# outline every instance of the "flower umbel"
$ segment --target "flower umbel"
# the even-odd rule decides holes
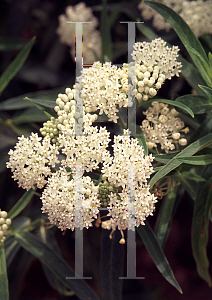
[[[18,181],[18,185],[24,189],[28,190],[31,188],[35,188],[36,183],[38,188],[43,188],[46,183],[45,178],[52,173],[51,167],[55,167],[55,164],[59,162],[56,154],[59,154],[58,147],[50,143],[50,138],[45,138],[43,139],[36,134],[32,133],[30,137],[26,138],[23,136],[18,138],[19,140],[15,147],[15,150],[10,150],[8,154],[10,155],[9,162],[7,162],[7,168],[10,168],[13,173],[13,178]]]
[[[189,128],[184,128],[184,122],[177,118],[178,112],[174,109],[169,110],[168,105],[154,101],[152,104],[153,107],[147,108],[149,109],[143,113],[146,115],[146,119],[142,123],[141,128],[145,134],[147,145],[149,149],[157,148],[157,144],[160,144],[162,150],[164,149],[167,154],[170,150],[175,150],[175,144],[179,143],[180,145],[184,146],[187,144],[187,140],[185,138],[181,138],[183,133],[187,133],[189,130]]]
[[[69,229],[74,230],[76,221],[75,218],[77,203],[75,200],[75,196],[77,192],[75,180],[70,178],[70,173],[67,172],[65,168],[60,168],[60,170],[55,173],[49,178],[48,183],[42,195],[41,199],[43,204],[42,209],[43,213],[47,213],[49,219],[51,223],[56,225],[62,230]],[[82,198],[81,214],[80,218],[83,226],[84,227],[88,228],[92,226],[92,221],[96,218],[99,211],[98,208],[101,205],[97,197],[98,193],[98,187],[96,187],[89,176],[82,176],[81,189],[80,193]]]
[[[155,208],[156,198],[153,194],[150,193],[148,183],[147,185],[147,180],[153,172],[153,168],[151,164],[153,160],[152,154],[144,156],[143,148],[139,145],[137,139],[129,138],[128,131],[124,130],[124,136],[114,136],[114,156],[104,162],[102,172],[106,176],[108,181],[116,185],[121,191],[117,193],[111,192],[109,196],[110,200],[108,207],[109,212],[109,216],[111,216],[111,226],[114,230],[117,225],[119,230],[127,228],[129,226],[135,226],[144,225],[144,222],[147,216],[151,215]],[[135,224],[129,224],[129,211],[130,205],[134,205],[135,215]],[[130,203],[129,189],[134,192],[133,199],[133,203]]]

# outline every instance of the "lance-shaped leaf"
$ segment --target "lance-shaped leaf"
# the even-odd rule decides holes
[[[145,5],[146,4],[156,11],[170,24],[177,34],[180,39],[185,46],[189,46],[193,48],[197,51],[206,62],[208,60],[207,56],[201,44],[185,21],[174,11],[170,8],[158,2],[144,1]],[[207,82],[208,78],[208,76],[207,72],[204,67],[201,59],[194,54],[193,51],[188,50],[188,51],[194,63],[205,81]]]
[[[86,282],[80,279],[66,279],[66,277],[75,277],[75,273],[57,253],[52,250],[49,246],[45,244],[32,234],[28,232],[20,231],[15,233],[15,238],[21,246],[36,257],[51,270],[54,275],[68,288],[74,292],[80,299],[85,300],[83,299],[90,300],[100,300],[97,296],[87,284]]]
[[[28,42],[29,41],[21,39],[13,38],[1,37],[0,40],[0,51],[8,51],[21,50]]]
[[[55,102],[53,101],[45,101],[38,99],[33,99],[26,97],[23,99],[26,100],[36,104],[40,105],[44,107],[53,108],[55,107]]]
[[[159,245],[163,248],[165,244],[168,234],[170,227],[173,214],[173,210],[177,194],[177,187],[176,187],[173,192],[169,193],[163,200],[162,206],[161,206],[160,210],[155,229],[155,231]]]
[[[186,105],[191,108],[195,115],[196,114],[202,114],[212,109],[212,104],[210,100],[207,97],[199,95],[188,94],[177,98],[175,101]]]
[[[3,91],[12,79],[17,73],[20,69],[26,60],[30,52],[35,40],[35,37],[33,37],[29,43],[25,46],[17,56],[10,64],[8,67],[1,76],[0,79],[0,93]]]
[[[54,289],[55,289],[60,293],[63,295],[72,295],[74,294],[73,291],[69,291],[64,284],[60,281],[58,279],[46,265],[42,263],[43,270],[50,286]],[[59,246],[54,234],[55,233],[51,230],[46,230],[46,229],[42,224],[41,226],[38,235],[42,242],[46,244],[59,255],[61,256],[61,254]]]
[[[139,135],[135,135],[135,139],[136,137],[140,146],[141,145],[144,151],[144,154],[147,155],[148,155],[148,147],[147,147],[145,135],[141,129],[140,126],[136,125],[136,134],[137,134]]]
[[[178,158],[178,160],[179,160],[184,163],[188,164],[197,165],[205,165],[212,164],[212,155],[210,154],[204,154],[206,155],[192,156],[186,156]]]
[[[210,287],[212,285],[210,276],[209,271],[209,261],[207,255],[206,247],[208,242],[208,232],[209,218],[212,205],[212,177],[204,184],[204,186],[200,185],[197,194],[197,198],[195,202],[194,209],[192,225],[192,249],[197,268],[198,273],[202,279],[204,279]]]
[[[159,154],[157,155],[153,154],[154,158],[154,160],[162,163],[168,163],[170,160],[171,159],[177,155],[180,151],[175,151],[172,153],[163,154]]]
[[[113,234],[113,238],[109,239],[110,231],[106,229],[102,229],[101,253],[101,280],[103,295],[103,300],[108,300],[108,299],[112,300],[121,299],[122,293],[122,280],[118,278],[122,276],[123,268],[124,246],[118,243],[121,238],[120,231],[116,230]]]
[[[152,187],[157,181],[182,164],[182,162],[177,158],[180,158],[186,156],[190,156],[194,154],[202,149],[206,147],[212,143],[212,134],[209,134],[201,138],[184,149],[172,159],[155,174],[152,178],[149,183],[150,187]]]
[[[52,103],[55,103],[55,99],[56,99],[58,94],[62,91],[64,91],[67,86],[62,86],[62,87],[54,89],[48,90],[39,91],[31,93],[29,93],[16,97],[8,99],[0,103],[0,110],[17,110],[29,107],[33,107],[35,106],[33,102],[23,100],[24,98],[37,99],[42,99],[42,101],[52,101]]]
[[[140,225],[137,229],[138,232],[148,252],[152,258],[156,266],[160,272],[168,282],[174,286],[181,294],[182,292],[181,288],[176,280],[172,270],[160,245],[153,231],[149,225],[147,221],[146,220],[145,225]]]
[[[199,86],[207,95],[211,102],[212,102],[212,89],[209,87],[204,86],[200,85]]]
[[[189,46],[185,45],[185,46],[188,51],[189,52],[193,52],[193,54],[197,56],[203,64],[205,68],[205,79],[206,81],[209,86],[212,86],[212,71],[210,67],[208,59],[207,61],[193,48]]]
[[[13,207],[9,212],[7,217],[11,219],[15,218],[21,211],[25,208],[32,198],[36,190],[31,189],[24,193],[24,194],[19,200]]]
[[[48,120],[48,118],[43,111],[41,111],[35,107],[33,108],[29,108],[24,111],[20,113],[12,119],[12,120],[14,124],[20,124],[36,122],[41,122],[41,123],[47,120]]]
[[[0,299],[3,300],[9,300],[8,280],[7,275],[7,269],[6,264],[5,253],[3,243],[1,243],[0,246]]]

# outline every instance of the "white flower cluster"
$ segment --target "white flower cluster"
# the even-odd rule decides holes
[[[56,32],[59,34],[61,42],[66,44],[71,47],[71,54],[74,61],[75,59],[75,24],[67,23],[69,21],[76,22],[74,21],[92,22],[83,24],[83,64],[92,64],[96,59],[93,50],[99,59],[101,55],[101,39],[100,32],[95,28],[98,26],[98,22],[97,18],[92,14],[92,8],[86,7],[85,3],[81,2],[74,6],[68,6],[66,9],[66,15],[59,15],[59,26]]]
[[[81,76],[76,79],[80,87],[82,84],[82,95],[83,103],[86,112],[93,112],[100,109],[100,115],[104,113],[109,117],[109,121],[117,122],[118,116],[115,114],[119,111],[116,106],[122,107],[126,107],[132,105],[129,101],[127,96],[128,86],[128,79],[127,68],[120,68],[108,62],[102,65],[100,62],[95,62],[92,67],[84,68]]]
[[[135,66],[129,68],[132,80],[132,83],[136,85],[136,98],[138,101],[142,100],[147,101],[149,97],[154,97],[157,93],[166,79],[171,79],[174,75],[179,76],[181,66],[182,66],[180,62],[177,62],[176,58],[178,57],[179,48],[176,45],[171,48],[166,46],[166,42],[160,38],[158,38],[149,43],[150,42],[139,42],[134,45],[134,50],[132,56],[135,62]]]
[[[115,229],[117,225],[119,230],[125,229],[129,226],[139,226],[140,224],[144,225],[144,222],[147,216],[151,215],[155,208],[156,198],[153,194],[150,193],[148,183],[147,185],[147,180],[153,172],[153,168],[151,163],[154,159],[151,154],[146,156],[144,155],[142,147],[138,143],[137,139],[130,138],[127,130],[124,130],[124,136],[114,136],[114,146],[113,144],[114,153],[114,157],[107,157],[103,164],[103,168],[102,171],[107,178],[109,182],[113,182],[117,186],[121,187],[122,192],[116,193],[111,192],[109,196],[110,202],[108,207],[109,211],[109,216],[111,216],[111,223],[112,229]],[[135,211],[136,224],[129,224],[129,206],[130,198],[128,193],[130,188],[134,193],[133,204]]]
[[[193,31],[196,36],[198,37],[204,34],[212,34],[212,4],[211,0],[198,0],[194,1],[180,0],[162,0],[159,2],[169,7],[179,14],[190,27]],[[142,2],[137,6],[141,11],[142,17],[146,20],[153,18],[153,26],[160,30],[164,30],[168,31],[171,29],[171,25],[167,22],[166,22],[164,18],[154,10]],[[157,0],[153,0],[154,2],[158,2]]]
[[[146,119],[142,121],[142,126],[140,126],[143,131],[145,135],[148,148],[151,149],[154,147],[157,148],[157,144],[161,144],[161,149],[164,149],[167,154],[171,150],[175,150],[175,144],[179,143],[179,145],[183,146],[187,145],[187,140],[181,137],[181,132],[188,133],[189,129],[184,127],[184,122],[177,118],[178,112],[174,109],[169,110],[168,105],[154,101],[152,104],[153,107],[149,107],[147,111],[143,113],[146,115]]]
[[[59,162],[57,155],[59,153],[58,149],[55,145],[51,145],[50,138],[44,138],[43,140],[36,134],[32,133],[30,137],[26,138],[23,136],[18,138],[19,140],[15,147],[15,150],[10,150],[8,154],[10,155],[9,162],[7,162],[7,168],[10,168],[13,173],[12,179],[13,178],[18,181],[18,185],[24,189],[28,190],[31,188],[35,188],[36,183],[38,188],[43,188],[47,181],[44,179],[52,173],[51,167],[55,167],[55,164]]]
[[[61,134],[58,139],[61,149],[62,153],[66,155],[66,158],[63,160],[61,160],[61,164],[65,166],[69,166],[73,172],[75,169],[76,165],[82,165],[83,171],[89,172],[93,170],[98,168],[98,164],[102,163],[103,155],[109,153],[106,149],[110,140],[109,137],[109,133],[105,128],[101,127],[99,128],[90,126],[92,127],[86,128],[90,130],[84,130],[84,135],[78,136],[73,136],[72,131],[66,130],[67,134]]]
[[[81,184],[82,188],[80,195],[82,202],[81,215],[77,217],[82,220],[76,220],[75,216],[76,212],[77,204],[75,200],[76,193],[77,193],[75,180],[73,179],[70,180],[70,173],[67,172],[65,168],[61,168],[60,170],[55,173],[49,178],[48,183],[41,197],[43,205],[42,208],[43,213],[47,213],[49,219],[51,223],[56,225],[62,230],[69,229],[74,230],[76,221],[82,222],[83,227],[88,228],[92,226],[92,221],[96,218],[99,211],[98,208],[101,205],[97,197],[98,195],[98,186],[96,187],[88,176],[83,176]]]
[[[1,208],[0,210],[0,243],[3,243],[5,239],[5,234],[11,224],[11,219],[7,218],[7,212],[5,211],[1,211]]]

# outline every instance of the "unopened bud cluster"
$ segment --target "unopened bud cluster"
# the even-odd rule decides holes
[[[110,200],[109,196],[111,192],[117,194],[118,192],[118,186],[114,184],[113,183],[106,180],[103,180],[105,181],[99,183],[99,192],[98,197],[101,203],[101,207],[105,207],[104,208],[108,207]],[[103,177],[106,178],[106,176]]]
[[[59,122],[57,118],[51,117],[51,120],[47,121],[48,122],[43,123],[43,127],[40,130],[40,131],[42,135],[43,136],[51,139],[51,142],[57,146],[59,146],[59,144],[57,140],[58,137],[61,132],[62,131],[58,130],[58,126]]]
[[[179,49],[176,45],[171,48],[165,45],[167,43],[160,38],[154,40],[150,43],[144,42],[139,42],[134,45],[134,50],[132,56],[135,62],[135,66],[130,69],[130,75],[132,79],[132,83],[136,86],[136,98],[139,102],[140,100],[146,101],[150,98],[154,97],[165,81],[167,79],[171,79],[174,75],[179,76],[181,66],[182,66],[180,62],[177,62],[178,53]]]
[[[8,229],[11,224],[11,219],[7,218],[7,212],[5,211],[1,211],[0,209],[0,243],[3,243],[5,239],[5,233]]]
[[[174,109],[169,110],[168,105],[154,101],[152,103],[152,107],[148,108],[149,109],[143,113],[146,115],[146,119],[142,122],[142,126],[140,126],[144,133],[146,138],[147,145],[149,149],[156,148],[159,143],[161,147],[167,154],[171,150],[175,150],[175,144],[179,143],[182,147],[187,145],[187,141],[182,135],[182,133],[188,133],[190,128],[184,128],[184,122],[177,118],[178,112]]]
[[[84,125],[84,127],[92,125],[92,123],[99,117],[95,114],[92,115],[88,113],[85,113],[85,110],[83,106],[81,110],[77,111],[77,101],[74,99],[78,98],[80,101],[78,93],[81,92],[75,89],[66,88],[65,93],[66,94],[58,94],[58,98],[56,100],[56,104],[57,104],[54,108],[54,109],[58,116],[58,122],[57,129],[60,131],[72,130],[71,129],[75,130],[75,125],[76,119],[78,123],[77,125]]]

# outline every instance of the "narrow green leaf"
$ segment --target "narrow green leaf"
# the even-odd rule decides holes
[[[25,40],[14,38],[1,37],[0,40],[0,51],[7,51],[16,50],[20,50],[26,45],[28,41],[26,40]]]
[[[211,102],[212,100],[212,88],[200,85],[199,86],[207,95],[210,100]]]
[[[35,40],[35,37],[33,37],[29,43],[25,46],[17,56],[10,64],[1,76],[0,79],[0,95],[3,90],[4,90],[11,80],[17,73],[20,69],[26,60],[30,52]]]
[[[152,258],[156,266],[160,272],[168,282],[172,285],[173,285],[181,294],[182,292],[181,288],[176,280],[171,268],[161,247],[153,231],[149,225],[147,221],[146,221],[144,226],[140,225],[137,229],[138,232],[148,252]]]
[[[24,111],[20,113],[12,119],[13,123],[16,124],[22,124],[36,122],[43,122],[47,120],[48,120],[48,118],[42,110],[41,112],[38,108],[34,107],[33,108],[29,108]]]
[[[202,182],[206,181],[204,178],[196,174],[189,171],[187,172],[186,170],[185,172],[181,172],[181,177],[185,178],[189,178],[187,179],[197,182]]]
[[[101,282],[103,294],[103,300],[108,300],[108,299],[112,300],[121,299],[122,297],[122,280],[118,277],[122,277],[123,267],[124,249],[123,245],[119,244],[119,240],[121,239],[121,235],[119,230],[116,230],[113,234],[112,241],[109,237],[111,231],[106,229],[102,229],[101,252]]]
[[[200,188],[197,193],[197,198],[195,202],[194,209],[192,225],[192,248],[194,259],[195,259],[198,273],[202,279],[204,279],[210,287],[212,285],[211,278],[209,272],[209,261],[207,255],[206,247],[208,242],[208,232],[209,218],[212,205],[212,177],[204,184],[204,186],[200,185]]]
[[[5,253],[3,244],[1,244],[0,247],[0,296],[1,300],[9,300],[8,280],[7,275],[7,270],[5,257]]]
[[[179,151],[175,151],[170,153],[165,154],[153,155],[154,156],[154,160],[162,163],[166,163],[165,164],[169,162],[170,160],[171,159],[177,155],[177,154],[181,152]]]
[[[36,190],[31,189],[24,193],[24,194],[8,213],[8,218],[12,219],[14,218],[25,208],[32,198]]]
[[[211,80],[212,76],[212,72],[210,68],[208,60],[207,61],[193,48],[189,46],[185,45],[185,46],[188,51],[189,52],[193,52],[200,60],[203,63],[204,67],[204,68],[202,66],[203,70],[205,67],[204,74],[205,72],[205,79],[208,85],[211,86],[212,86],[212,82]]]
[[[30,102],[41,105],[41,106],[50,108],[54,108],[56,104],[55,101],[47,101],[49,100],[44,101],[39,99],[33,99],[26,97],[25,96],[24,100],[30,101]]]
[[[188,94],[177,98],[175,101],[186,105],[190,108],[191,108],[195,115],[196,114],[202,114],[212,109],[212,104],[210,100],[207,97],[199,95]]]
[[[62,86],[62,87],[54,89],[49,90],[45,90],[31,93],[29,93],[16,97],[8,99],[0,103],[0,110],[17,110],[29,107],[34,107],[34,103],[31,103],[33,102],[22,100],[25,98],[35,99],[39,98],[43,100],[44,101],[48,100],[49,101],[55,102],[56,99],[58,94],[62,92],[60,91],[64,91],[67,86]]]
[[[51,117],[54,117],[52,115],[45,111],[44,110],[45,115],[49,118],[47,119],[51,119]]]
[[[140,146],[141,145],[144,151],[144,154],[147,155],[148,155],[148,147],[147,147],[145,135],[141,129],[140,126],[136,125],[136,133],[137,135],[138,133],[138,137],[136,134],[135,139],[136,137]]]
[[[204,154],[206,155],[192,156],[186,156],[178,158],[177,159],[184,163],[194,165],[205,165],[212,164],[212,155],[210,154]]]
[[[110,30],[108,13],[107,6],[107,0],[103,0],[102,10],[101,15],[100,29],[102,41],[102,51],[103,61],[105,61],[106,56],[109,60],[110,62],[112,59],[112,47],[111,34]]]
[[[52,230],[46,230],[46,228],[42,225],[40,228],[39,233],[39,237],[44,244],[46,244],[60,256],[61,256],[61,252],[58,244],[54,234]],[[67,295],[70,292],[62,282],[58,280],[58,279],[46,265],[42,263],[42,265],[46,278],[47,279],[49,284],[52,288],[57,290],[57,291],[63,295]]]
[[[109,17],[109,23],[108,21],[110,29],[111,30],[112,29],[117,18],[120,12],[119,7],[118,5],[114,7]]]
[[[198,87],[198,84],[204,85],[206,83],[205,82],[202,77],[199,73],[197,69],[190,63],[179,54],[178,59],[182,64],[182,69],[181,67],[182,73],[183,75],[196,92],[200,95],[204,95],[203,91]],[[155,39],[160,37],[154,33],[151,29],[143,24],[138,23],[137,26],[140,32],[150,40],[150,41]],[[167,44],[170,48],[172,45],[171,46],[168,42]]]
[[[159,212],[159,216],[156,225],[156,227],[155,231],[158,242],[162,249],[164,247],[168,234],[170,227],[173,214],[173,210],[176,198],[177,192],[177,188],[175,188],[175,190],[167,195],[163,200],[163,202]]]
[[[208,54],[208,58],[211,69],[212,67],[212,53],[210,51]]]
[[[145,1],[143,2],[152,8],[156,11],[170,24],[175,31],[182,42],[185,46],[189,46],[193,48],[201,55],[203,59],[207,61],[207,56],[201,44],[185,21],[174,11],[170,8],[158,2]],[[202,65],[202,62],[192,51],[188,50],[189,53],[194,63],[205,81],[207,82],[207,74],[204,69]]]
[[[16,255],[21,247],[16,240],[15,241],[13,236],[10,236],[9,238],[5,240],[5,255],[6,259],[7,267],[9,267]]]
[[[190,140],[191,143],[202,137],[203,137],[212,132],[212,119],[209,114],[195,131],[191,137]]]
[[[206,147],[212,143],[212,134],[209,134],[201,138],[195,142],[191,144],[184,149],[178,154],[173,158],[155,174],[152,178],[149,183],[150,187],[151,187],[160,179],[166,175],[171,171],[175,169],[183,163],[178,160],[178,158],[185,156],[190,156],[194,154],[202,149]]]
[[[184,177],[180,177],[182,178],[179,178],[179,180],[182,185],[188,194],[191,198],[191,199],[195,201],[196,199],[196,191],[197,183],[195,183],[195,182],[188,179]]]
[[[151,102],[155,101],[164,103],[180,108],[184,110],[188,113],[194,118],[194,114],[192,110],[189,107],[182,103],[170,100],[162,99],[155,99],[155,98],[150,100],[147,102]]]
[[[211,77],[212,73],[211,69],[210,68],[209,61],[208,59],[206,60],[193,48],[189,46],[185,46],[187,49],[188,50],[192,51],[196,56],[200,58],[205,67],[207,71],[209,76]]]
[[[97,296],[92,290],[86,283],[86,282],[80,279],[66,279],[66,277],[74,277],[75,273],[58,254],[53,251],[49,246],[45,244],[32,234],[28,232],[20,231],[15,234],[15,238],[19,243],[22,247],[28,251],[36,257],[51,270],[54,275],[68,288],[74,292],[80,299],[85,300],[83,299],[90,300],[100,300]]]

